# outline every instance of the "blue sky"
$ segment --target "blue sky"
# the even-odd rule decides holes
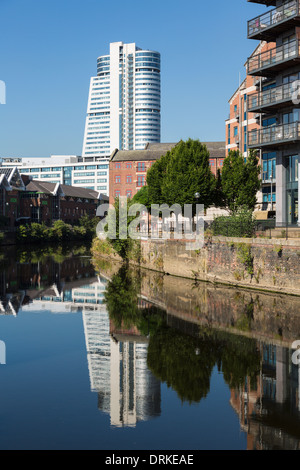
[[[191,137],[203,141],[225,140],[225,120],[228,114],[228,100],[239,84],[239,73],[243,79],[245,75],[244,63],[258,43],[247,39],[247,20],[265,11],[265,7],[249,3],[245,0],[216,0],[212,1],[196,0],[153,0],[149,2],[134,0],[121,1],[81,0],[0,0],[0,80],[5,81],[7,89],[7,104],[0,106],[0,156],[37,156],[46,157],[52,154],[81,154],[90,77],[96,75],[96,62],[98,55],[109,54],[109,43],[114,41],[135,42],[139,47],[160,51],[162,59],[162,142],[174,142]]]

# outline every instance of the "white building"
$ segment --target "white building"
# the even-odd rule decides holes
[[[5,168],[18,167],[20,174],[25,174],[30,176],[37,181],[44,181],[69,185],[98,191],[105,195],[109,196],[109,167],[108,160],[104,160],[99,157],[84,158],[72,155],[58,155],[45,158],[1,158],[0,166]]]
[[[155,143],[160,142],[161,134],[161,102],[160,53],[139,48],[134,44],[124,44],[120,42],[110,43],[110,55],[98,57],[97,66],[97,77],[91,78],[84,138],[82,155],[84,157],[99,156],[107,159],[115,149],[124,150],[131,150],[144,149],[147,143]]]

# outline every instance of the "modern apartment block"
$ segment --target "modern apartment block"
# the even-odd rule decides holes
[[[52,183],[68,185],[100,192],[105,195],[109,196],[109,166],[108,161],[104,161],[99,157],[81,157],[73,155],[66,156],[53,156],[45,158],[2,158],[0,164],[0,168],[12,168],[17,167],[20,173],[26,175],[30,175],[36,180]]]
[[[133,150],[144,149],[147,143],[159,143],[161,136],[161,60],[158,52],[138,48],[135,43],[127,44],[120,42],[110,43],[110,55],[100,56],[97,61],[97,77],[91,77],[82,156],[108,158],[116,149],[123,150]]]
[[[257,94],[261,90],[267,95],[276,85],[273,79],[265,80],[258,76],[247,75],[229,101],[230,111],[228,119],[226,121],[226,155],[233,150],[240,151],[246,159],[249,151],[248,144],[248,132],[254,132],[266,127],[274,124],[275,120],[274,116],[259,114],[252,106],[257,98]],[[260,160],[261,170],[262,188],[258,195],[258,209],[272,211],[276,209],[276,153],[267,151],[260,150],[258,154]],[[267,53],[268,50],[276,45],[275,43],[269,43],[265,41],[261,41],[254,51],[251,57],[259,53]]]
[[[300,127],[299,85],[300,73],[300,50],[299,46],[300,32],[300,17],[299,0],[286,1],[280,0],[248,0],[271,8],[260,15],[248,21],[248,39],[264,41],[270,46],[267,50],[258,49],[247,61],[247,75],[254,77],[260,77],[260,84],[257,92],[252,95],[248,105],[248,111],[259,114],[261,121],[266,123],[261,128],[248,131],[248,149],[258,149],[264,154],[269,154],[276,162],[276,223],[279,227],[283,225],[299,225],[298,197],[299,189],[299,177]]]

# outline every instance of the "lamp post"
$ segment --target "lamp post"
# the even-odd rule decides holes
[[[197,231],[198,220],[197,205],[199,204],[200,198],[200,193],[198,192],[196,192],[194,196],[195,196],[196,202],[196,208],[195,212],[196,216],[196,229]]]

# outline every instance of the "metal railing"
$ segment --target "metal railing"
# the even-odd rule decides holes
[[[271,69],[275,67],[279,64],[287,61],[292,59],[299,58],[299,41],[297,39],[290,41],[290,42],[255,55],[249,58],[247,62],[247,72],[249,75],[253,74],[257,74],[261,71],[266,72],[267,69]]]
[[[292,101],[294,97],[298,98],[298,91],[295,86],[295,83],[289,83],[260,92],[253,94],[249,96],[249,111],[250,111],[264,107],[271,106],[275,105],[281,102]]]
[[[293,0],[277,8],[273,9],[268,12],[254,18],[248,21],[248,38],[255,36],[275,26],[293,18],[300,16],[299,0]]]
[[[268,145],[282,143],[289,141],[300,140],[300,122],[293,122],[293,123],[276,126],[272,126],[264,128],[251,131],[248,132],[248,143],[249,147]]]

